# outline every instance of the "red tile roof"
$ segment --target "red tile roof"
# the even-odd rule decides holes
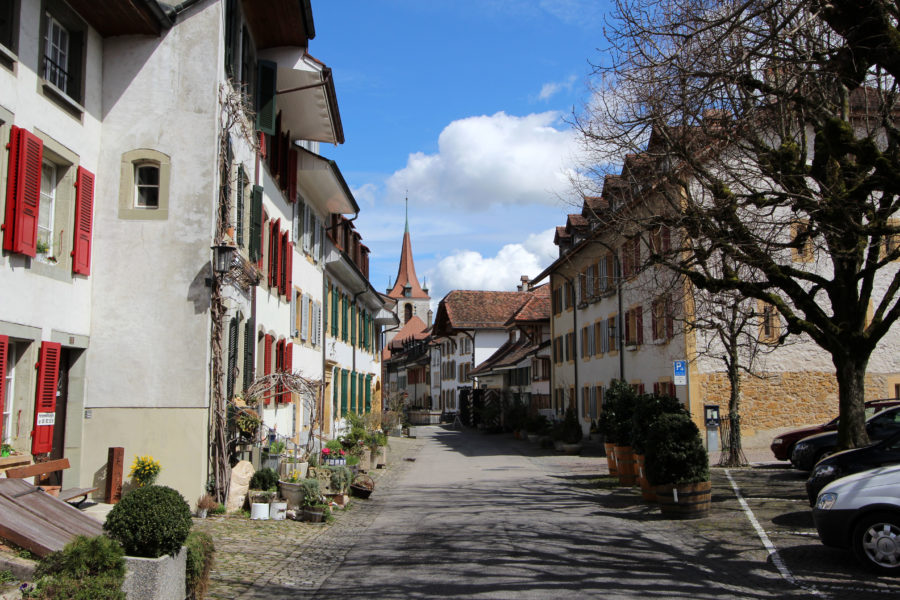
[[[423,339],[428,336],[426,324],[417,316],[412,316],[402,328],[396,333],[389,346],[392,347],[402,347],[403,342],[412,339]]]
[[[435,331],[440,335],[446,335],[453,330],[468,329],[495,329],[504,328],[505,324],[514,313],[519,310],[530,297],[527,293],[518,292],[455,290],[447,294],[439,305],[435,323]]]
[[[551,296],[549,286],[545,284],[534,288],[529,293],[529,298],[510,318],[507,322],[508,325],[517,323],[541,321],[549,321],[551,310]]]

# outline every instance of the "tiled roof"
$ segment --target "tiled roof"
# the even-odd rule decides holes
[[[510,318],[506,323],[509,324],[528,322],[541,321],[545,320],[549,322],[551,311],[551,298],[549,286],[545,284],[534,288],[529,293],[529,298]]]
[[[389,296],[396,298],[408,297],[422,299],[427,299],[431,297],[421,288],[416,275],[411,246],[408,224],[407,224],[402,243],[401,256],[396,282],[392,288],[388,293]],[[408,284],[410,291],[409,296],[406,296],[404,289]]]
[[[435,328],[440,335],[450,330],[502,328],[512,315],[522,307],[531,295],[520,292],[455,290],[447,294],[439,305]]]
[[[402,347],[403,342],[409,339],[423,339],[429,335],[425,332],[428,328],[424,322],[417,316],[412,316],[402,328],[396,333],[389,346],[393,348],[398,348]]]

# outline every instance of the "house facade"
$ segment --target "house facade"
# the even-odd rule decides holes
[[[196,499],[216,472],[210,447],[229,444],[219,423],[250,400],[244,392],[262,377],[292,372],[316,384],[302,395],[276,383],[260,392],[258,409],[264,433],[297,445],[332,432],[333,398],[326,396],[326,379],[337,367],[354,373],[361,408],[374,406],[381,384],[378,345],[385,301],[368,284],[363,254],[349,252],[333,225],[360,212],[336,165],[320,154],[320,144],[345,142],[330,68],[307,52],[315,31],[310,1],[197,0],[172,7],[161,2],[5,1],[11,18],[0,33],[0,203],[3,219],[0,283],[6,299],[0,306],[0,394],[3,442],[38,458],[66,456],[73,466],[63,474],[68,486],[98,486],[104,481],[108,447],[124,446],[126,458],[150,453],[164,465],[159,481]],[[356,335],[334,354],[325,351],[335,286],[353,300]],[[215,269],[220,248],[226,260]]]
[[[651,253],[673,250],[680,232],[663,228],[650,231],[629,231],[618,225],[627,220],[616,219],[616,212],[626,210],[628,194],[639,194],[644,181],[639,156],[628,156],[619,175],[606,176],[601,197],[584,199],[581,213],[568,215],[566,225],[557,228],[555,239],[560,257],[535,279],[549,281],[552,297],[552,407],[559,416],[570,406],[579,412],[585,430],[602,409],[603,395],[612,380],[619,379],[631,384],[638,392],[655,392],[679,398],[703,431],[709,416],[717,415],[723,422],[728,414],[730,385],[713,329],[696,325],[712,319],[701,315],[700,295],[688,288],[672,287],[673,279],[648,263]],[[807,338],[791,338],[786,346],[776,346],[783,326],[776,310],[758,303],[746,332],[763,351],[757,354],[752,365],[754,376],[742,377],[741,422],[745,444],[765,446],[776,433],[801,425],[828,421],[838,413],[838,387],[829,355]],[[866,399],[896,397],[899,372],[890,358],[896,351],[899,336],[889,335],[874,353],[867,372]],[[790,260],[803,263],[804,257],[795,251]],[[684,373],[675,371],[684,364]]]

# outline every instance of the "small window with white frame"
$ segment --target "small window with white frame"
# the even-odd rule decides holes
[[[160,176],[160,168],[159,163],[150,161],[139,161],[134,164],[134,208],[139,209],[159,209]]]
[[[37,251],[39,255],[53,256],[54,219],[56,206],[57,168],[55,164],[45,160],[42,165],[41,176],[40,201],[38,216]]]

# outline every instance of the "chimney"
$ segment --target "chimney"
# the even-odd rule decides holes
[[[522,275],[520,278],[521,283],[516,287],[519,292],[525,291],[529,291],[531,288],[529,281],[529,277],[526,275]]]

